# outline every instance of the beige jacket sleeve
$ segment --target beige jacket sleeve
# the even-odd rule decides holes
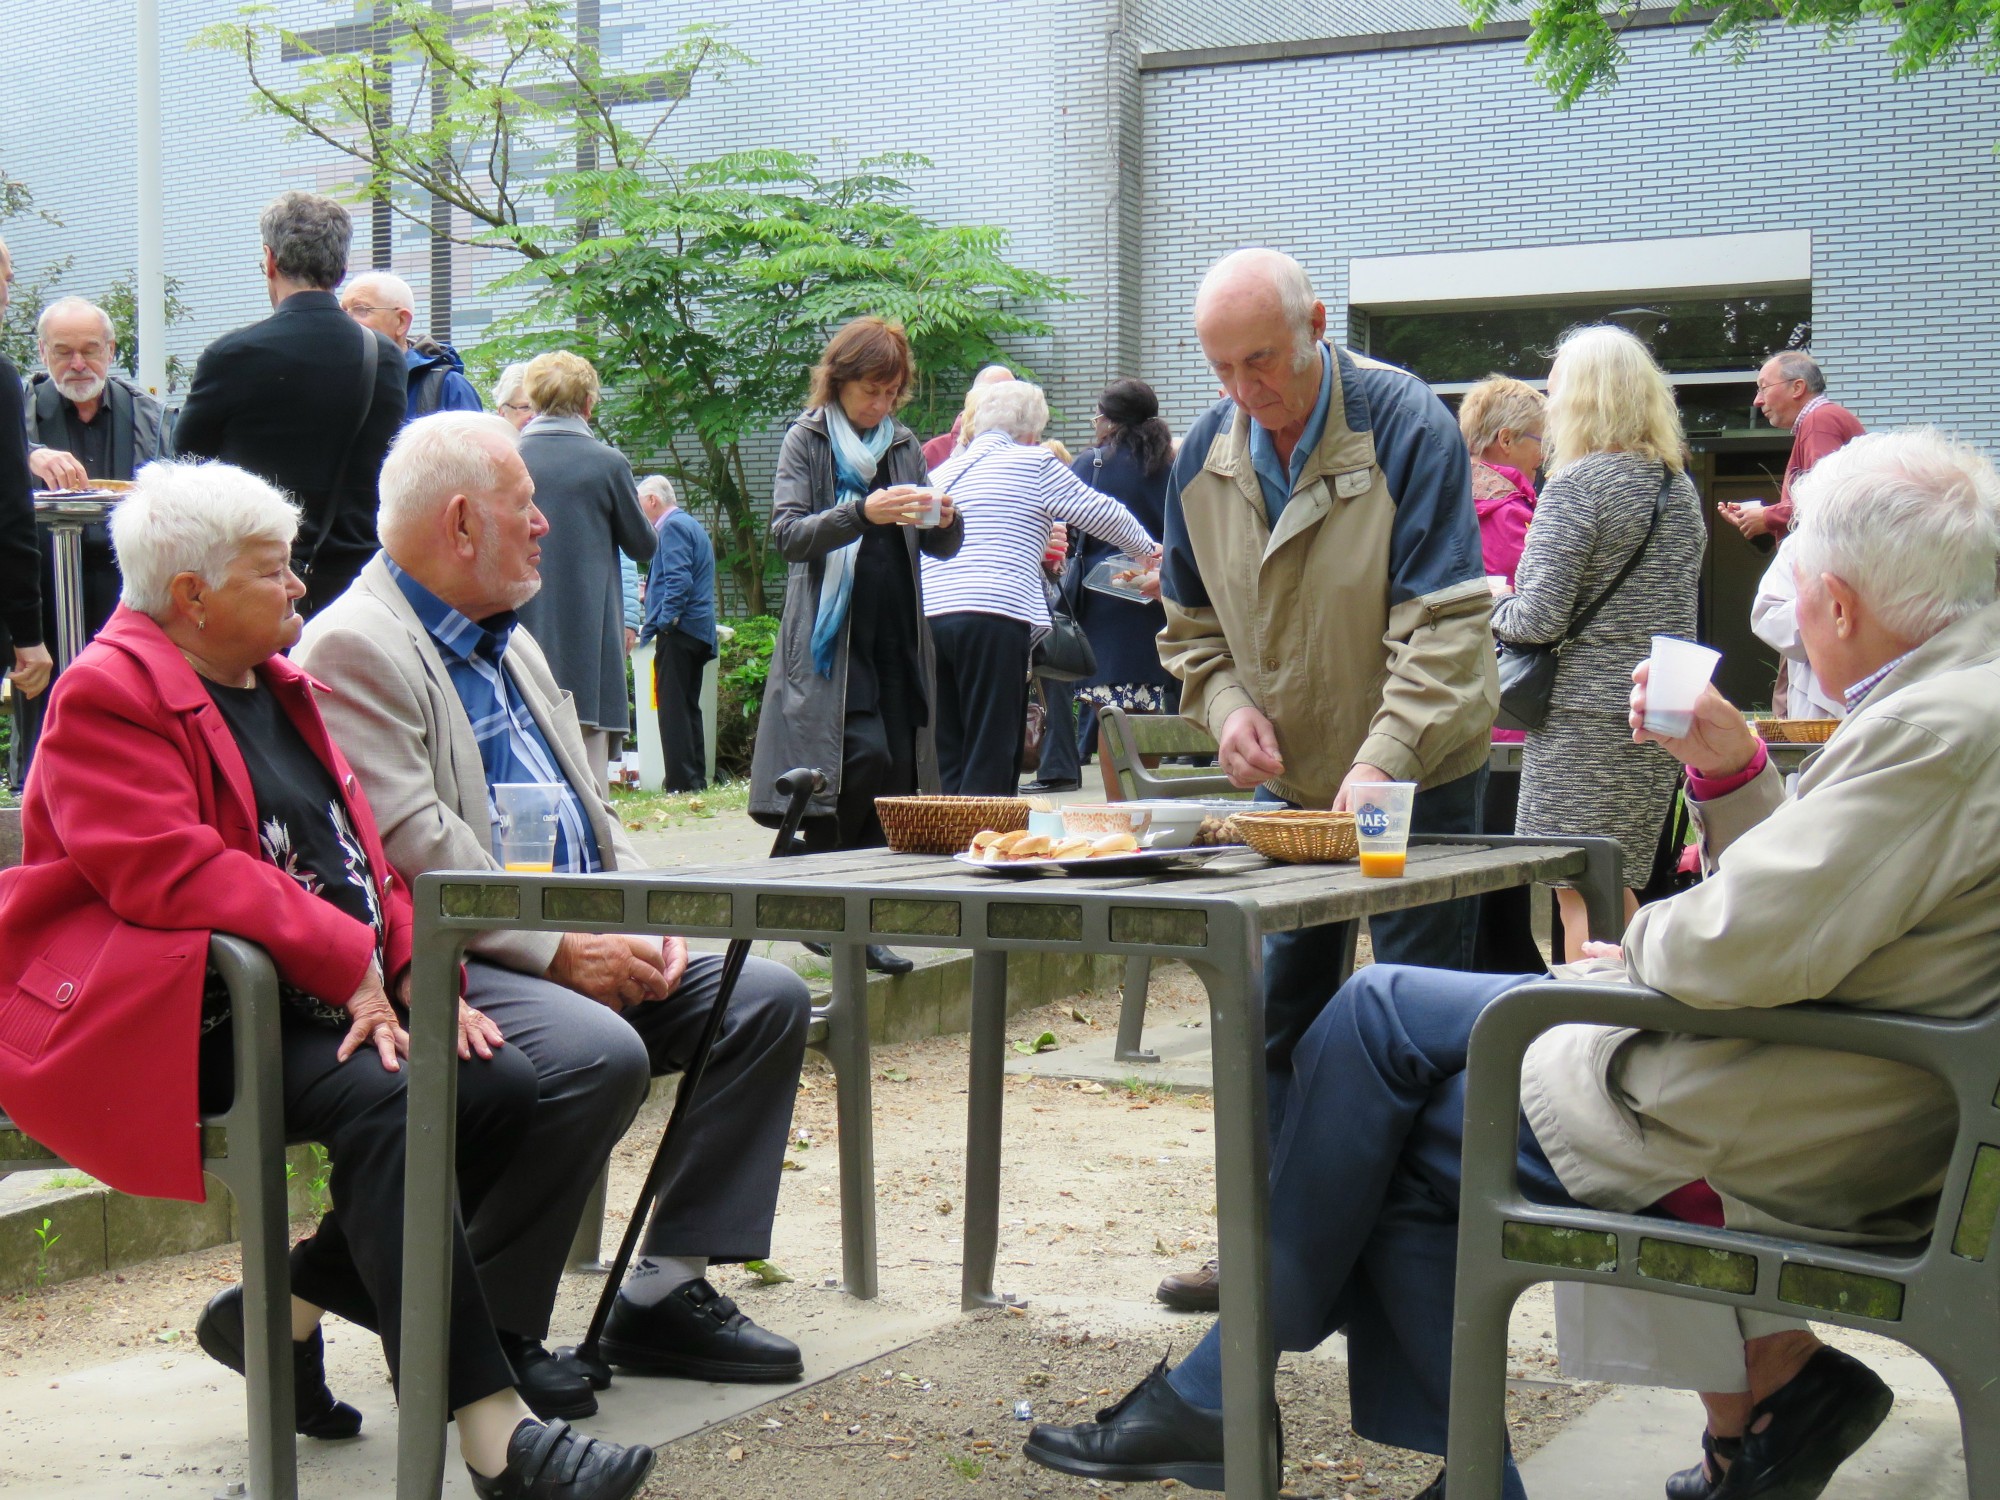
[[[1219,742],[1227,718],[1240,707],[1258,707],[1255,699],[1242,682],[1218,616],[1210,606],[1186,607],[1162,596],[1167,623],[1156,644],[1163,664],[1182,684],[1180,715],[1205,727]]]
[[[1845,728],[1815,762],[1804,795],[1783,801],[1774,768],[1732,795],[1696,805],[1711,874],[1701,884],[1669,901],[1642,908],[1625,938],[1625,962],[1634,979],[1699,1008],[1772,1007],[1827,997],[1860,964],[1941,906],[1964,882],[1966,862],[1946,854],[1960,842],[1965,804],[1964,762],[1934,732],[1903,719],[1872,715]]]
[[[403,634],[394,625],[378,634],[341,622],[316,630],[298,660],[330,690],[320,698],[324,719],[362,783],[376,817],[386,853],[406,882],[431,869],[501,869],[491,850],[486,829],[474,830],[439,793],[436,764],[446,753],[447,727],[433,722],[424,670],[414,655],[390,648]],[[536,976],[545,973],[561,939],[560,933],[493,931],[474,935],[467,949],[500,965]]]
[[[1387,771],[1393,779],[1423,782],[1448,758],[1472,740],[1489,735],[1498,707],[1498,678],[1491,628],[1491,593],[1482,577],[1392,607],[1384,640],[1388,666],[1381,703],[1355,759]]]

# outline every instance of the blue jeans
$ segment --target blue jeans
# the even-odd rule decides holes
[[[1539,976],[1496,976],[1377,964],[1352,977],[1323,1009],[1293,1053],[1294,1100],[1275,1143],[1271,1172],[1270,1290],[1274,1338],[1280,1351],[1312,1349],[1337,1330],[1348,1336],[1352,1422],[1359,1435],[1391,1445],[1442,1454],[1446,1437],[1467,1045],[1476,1017],[1499,994]],[[1219,1320],[1169,1379],[1185,1400],[1214,1409],[1221,1405]],[[1522,1190],[1531,1201],[1575,1207],[1525,1120],[1520,1127],[1517,1169]],[[1504,1493],[1511,1500],[1526,1500],[1510,1458]]]
[[[1344,922],[1270,935],[1263,940],[1265,1015],[1272,1129],[1276,1137],[1291,1085],[1294,1050],[1349,973],[1354,923]],[[1415,964],[1462,971],[1473,967],[1479,904],[1475,897],[1371,916],[1368,923],[1376,963]],[[1487,770],[1483,765],[1472,774],[1416,794],[1412,817],[1412,832],[1474,834],[1479,830]],[[1280,800],[1260,788],[1255,800],[1272,803]]]

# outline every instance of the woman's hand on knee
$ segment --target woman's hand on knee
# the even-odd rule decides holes
[[[469,1060],[475,1053],[482,1059],[491,1060],[494,1049],[504,1046],[504,1039],[499,1027],[491,1018],[460,999],[458,1015],[458,1054],[462,1060]]]
[[[379,967],[372,961],[358,988],[344,1005],[353,1023],[337,1051],[337,1060],[343,1063],[365,1045],[373,1045],[385,1070],[391,1072],[400,1071],[399,1058],[408,1054],[409,1037],[399,1021],[384,987]]]

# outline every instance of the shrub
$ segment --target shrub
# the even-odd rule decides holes
[[[718,672],[717,731],[717,774],[719,778],[740,778],[748,775],[765,687],[780,628],[779,618],[763,615],[725,622],[734,634],[721,645]]]

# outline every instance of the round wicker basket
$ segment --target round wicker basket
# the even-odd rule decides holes
[[[1354,860],[1359,852],[1355,817],[1352,813],[1293,809],[1276,809],[1266,812],[1235,813],[1227,824],[1232,834],[1266,857],[1292,863],[1328,863]]]
[[[1030,808],[1023,798],[927,795],[877,798],[875,806],[891,849],[899,852],[947,855],[966,849],[973,835],[985,829],[1007,832],[1026,828]]]
[[[1824,743],[1829,740],[1839,721],[1834,719],[1773,719],[1766,718],[1752,720],[1752,728],[1768,743]]]

